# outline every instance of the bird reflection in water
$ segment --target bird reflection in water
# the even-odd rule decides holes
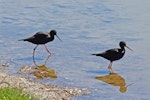
[[[44,64],[42,65],[46,65],[47,61],[50,59],[51,55],[50,56],[49,54],[45,60]],[[35,65],[35,67],[38,67],[39,66],[36,62],[34,58],[33,61]]]
[[[37,65],[35,61],[34,64],[35,62],[35,66],[24,66],[19,69],[18,73],[23,73],[27,75],[33,74],[31,75],[33,75],[38,79],[53,78],[57,78],[57,76],[55,70],[47,67],[46,64],[50,57],[50,54],[45,61],[45,63],[41,65]]]
[[[113,86],[119,86],[120,87],[119,91],[122,93],[125,93],[127,91],[127,87],[133,84],[133,83],[126,86],[126,84],[125,79],[118,74],[116,73],[111,73],[109,74],[104,76],[100,76],[94,77],[98,80],[100,80]]]

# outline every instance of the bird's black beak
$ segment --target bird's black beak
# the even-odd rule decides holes
[[[133,52],[133,50],[127,46],[126,47]]]
[[[56,35],[59,40],[62,41],[58,36],[59,35]]]

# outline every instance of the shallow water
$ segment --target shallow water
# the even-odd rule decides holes
[[[113,1],[99,0],[92,1],[94,0],[82,1],[78,0],[74,1],[62,0],[64,1],[54,0],[32,0],[28,1],[12,0],[7,1],[5,0],[0,0],[0,51],[0,63],[9,63],[9,68],[10,74],[16,74],[19,68],[23,66],[30,66],[34,65],[32,58],[32,51],[35,45],[27,42],[21,42],[17,40],[31,36],[36,32],[41,31],[48,31],[52,29],[56,29],[58,36],[64,41],[60,42],[57,38],[51,43],[47,44],[48,48],[55,54],[47,61],[46,66],[51,68],[55,70],[57,74],[57,79],[47,79],[42,82],[47,82],[52,84],[56,84],[62,86],[75,87],[88,88],[91,92],[89,95],[76,97],[75,99],[80,100],[101,100],[99,99],[108,100],[126,100],[127,97],[130,100],[148,100],[150,97],[150,87],[149,83],[150,81],[149,56],[150,56],[149,52],[150,46],[149,47],[150,15],[149,11],[150,7],[150,1],[146,0],[127,0],[123,1],[117,0]],[[91,56],[92,52],[93,53],[101,52],[107,49],[118,47],[118,43],[122,40],[126,41],[128,46],[134,50],[134,53],[126,48],[126,53],[124,57],[120,60],[113,63],[113,68],[114,72],[124,79],[126,85],[133,84],[128,86],[126,92],[122,93],[119,90],[120,86],[114,86],[100,80],[95,79],[95,77],[109,75],[109,72],[107,68],[109,61],[99,57]],[[43,46],[39,46],[36,51],[35,57],[36,63],[40,65],[44,64],[46,57],[47,59],[48,54]]]

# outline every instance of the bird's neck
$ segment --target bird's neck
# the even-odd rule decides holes
[[[53,41],[54,39],[54,35],[52,35],[49,37],[49,41]]]
[[[121,53],[125,53],[125,48],[123,48],[125,47],[121,48]]]

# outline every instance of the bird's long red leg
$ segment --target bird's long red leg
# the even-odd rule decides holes
[[[48,48],[47,48],[45,44],[44,45],[45,47],[47,52],[51,55],[52,54]]]
[[[49,59],[51,55],[49,55],[45,61],[45,66],[46,64]]]
[[[113,72],[112,67],[112,63],[111,61],[108,67],[109,70],[112,74]]]
[[[38,46],[37,44],[36,46],[33,50],[33,60],[35,65],[37,66],[35,62],[34,55],[35,51]]]

